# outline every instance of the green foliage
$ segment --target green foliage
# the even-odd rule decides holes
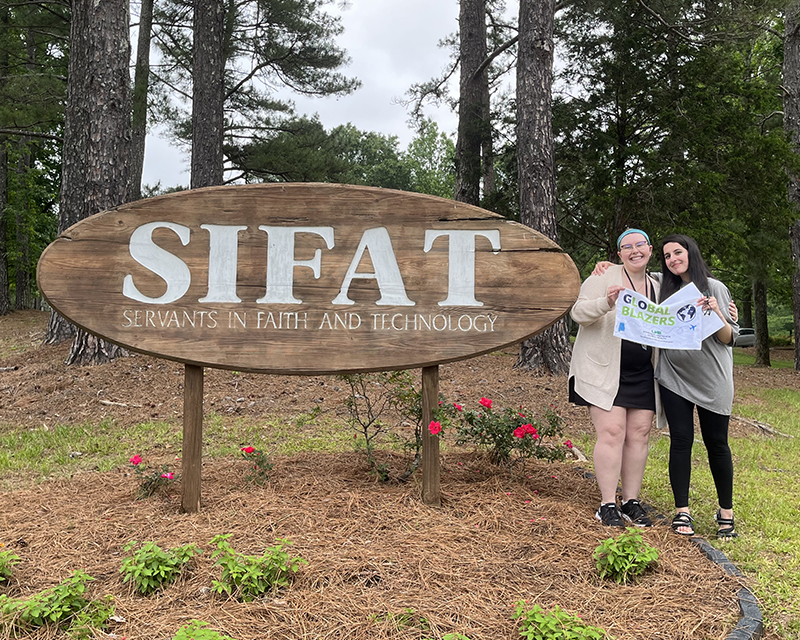
[[[46,624],[59,624],[71,621],[79,612],[86,608],[89,602],[85,597],[88,582],[95,579],[80,570],[75,570],[71,576],[55,586],[26,599],[10,599],[5,594],[0,595],[0,614],[4,625],[22,629],[42,626]]]
[[[220,634],[219,632],[207,629],[208,623],[194,619],[179,629],[171,640],[235,640],[229,636]]]
[[[154,542],[148,541],[143,543],[132,555],[123,559],[120,571],[124,576],[123,583],[131,580],[136,591],[141,594],[147,596],[174,582],[180,574],[184,566],[197,554],[202,552],[192,543],[179,547],[163,550]],[[134,540],[125,545],[124,551],[130,553],[139,543]]]
[[[486,398],[480,398],[481,410],[466,409],[456,403],[440,405],[437,415],[440,420],[440,426],[455,424],[456,432],[456,444],[461,445],[472,445],[488,451],[493,462],[499,464],[532,458],[552,461],[565,459],[567,449],[572,447],[571,442],[567,441],[562,445],[560,441],[563,436],[562,418],[553,406],[546,407],[542,420],[537,421],[530,410],[506,408],[499,410],[493,407],[493,402]],[[433,434],[437,427],[433,424],[428,426]]]
[[[399,631],[416,628],[425,631],[430,628],[430,624],[427,618],[417,613],[413,608],[408,607],[399,613],[390,612],[378,614],[373,614],[369,617],[373,622],[382,623],[387,623],[391,626],[393,630]]]
[[[11,578],[13,565],[14,565],[20,561],[20,557],[16,554],[8,550],[0,551],[0,583],[4,582]]]
[[[658,550],[646,543],[641,534],[629,528],[626,532],[616,537],[604,540],[595,550],[593,556],[601,578],[609,578],[619,583],[627,583],[633,581],[645,571],[651,564],[656,562],[659,555]]]
[[[168,465],[164,464],[154,467],[142,464],[142,458],[136,453],[129,461],[133,467],[135,473],[139,479],[139,488],[137,492],[137,498],[142,499],[149,497],[170,486],[179,479],[179,475],[171,471]]]
[[[601,640],[609,637],[603,629],[587,625],[581,621],[578,616],[570,614],[556,606],[548,613],[538,604],[529,609],[524,601],[519,601],[516,606],[516,611],[513,618],[520,621],[519,633],[521,637],[527,640]]]
[[[91,640],[96,637],[95,630],[103,630],[107,628],[109,620],[114,614],[113,596],[108,595],[101,600],[93,600],[89,602],[86,607],[77,612],[69,627],[67,635],[74,640]]]
[[[242,456],[252,465],[245,481],[256,484],[266,484],[269,480],[269,473],[272,469],[274,465],[270,463],[265,453],[251,446],[241,448]]]
[[[306,561],[299,557],[292,557],[283,548],[293,543],[285,539],[278,539],[275,545],[267,548],[262,556],[250,556],[236,552],[228,542],[231,534],[216,535],[210,542],[218,548],[211,554],[216,566],[220,566],[222,570],[221,579],[212,581],[213,590],[218,593],[224,593],[242,602],[249,602],[275,589],[288,586],[293,576]]]

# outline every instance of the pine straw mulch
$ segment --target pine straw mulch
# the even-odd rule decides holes
[[[277,460],[268,486],[244,485],[245,461],[209,460],[204,465],[203,504],[200,514],[179,514],[180,490],[136,502],[137,479],[125,471],[82,474],[68,480],[54,480],[30,489],[0,493],[3,542],[22,558],[5,593],[19,598],[53,585],[79,567],[96,578],[90,590],[94,598],[113,593],[116,613],[125,619],[102,637],[167,640],[191,618],[210,622],[210,627],[238,639],[422,639],[459,631],[473,640],[494,640],[519,637],[512,616],[514,604],[522,599],[549,609],[557,605],[610,632],[617,640],[724,638],[739,619],[735,593],[742,585],[704,557],[693,543],[675,536],[664,523],[642,533],[660,552],[659,565],[631,587],[598,578],[591,556],[596,546],[612,533],[590,517],[596,501],[596,486],[577,463],[532,463],[515,478],[472,453],[447,453],[443,458],[443,507],[423,506],[418,485],[382,485],[372,481],[360,455],[305,454]],[[259,555],[279,537],[293,541],[291,552],[308,560],[291,587],[248,605],[218,597],[208,591],[212,580],[220,576],[210,557],[209,540],[219,533],[231,533],[230,543],[239,552]],[[152,540],[167,548],[194,542],[206,550],[177,582],[152,598],[134,595],[118,574],[125,543]],[[35,639],[60,637],[51,628],[26,635]],[[389,464],[405,464],[389,455]]]
[[[533,464],[517,479],[472,454],[453,451],[443,455],[443,508],[423,506],[418,476],[408,485],[375,483],[359,454],[306,454],[276,459],[269,486],[244,486],[244,460],[205,459],[203,471],[203,507],[198,515],[179,514],[180,490],[136,502],[137,479],[124,469],[109,473],[86,473],[24,489],[0,492],[0,542],[23,558],[10,584],[0,590],[12,597],[25,597],[53,585],[80,567],[94,577],[92,596],[114,594],[116,613],[126,619],[103,637],[170,640],[180,625],[196,618],[239,640],[274,638],[422,639],[459,631],[474,640],[519,638],[511,613],[518,599],[581,614],[588,623],[605,628],[618,640],[724,638],[740,618],[736,595],[741,584],[707,559],[693,543],[674,535],[664,523],[642,533],[662,554],[657,568],[632,587],[598,579],[591,556],[597,544],[612,534],[591,517],[599,499],[596,484],[577,463]],[[181,429],[183,366],[139,355],[97,367],[64,367],[67,346],[39,347],[48,316],[40,312],[17,312],[0,320],[0,422],[5,428],[46,429],[60,422],[95,424],[107,418],[124,427],[155,419],[171,421]],[[447,399],[473,405],[482,396],[492,397],[500,405],[536,408],[553,402],[563,414],[567,436],[593,431],[585,409],[568,405],[565,381],[513,369],[513,349],[441,366],[440,386]],[[206,370],[205,407],[223,420],[260,420],[276,416],[294,416],[315,406],[338,413],[347,390],[335,378],[238,375],[229,371]],[[209,540],[219,533],[232,533],[231,544],[240,552],[259,555],[280,536],[294,541],[293,552],[309,560],[290,589],[248,605],[210,595],[211,580],[220,575],[210,558]],[[205,549],[192,570],[161,594],[148,598],[134,596],[118,575],[125,543],[152,540],[167,548],[193,542]],[[799,386],[799,372],[736,367],[736,388]],[[761,432],[748,423],[732,421],[732,436],[745,437]],[[408,459],[382,453],[396,477]],[[59,637],[53,629],[28,634],[35,639]],[[399,622],[412,610],[408,626]]]

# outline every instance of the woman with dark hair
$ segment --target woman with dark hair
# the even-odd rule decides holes
[[[689,283],[694,283],[703,296],[698,302],[704,314],[716,314],[723,323],[722,328],[704,340],[700,350],[662,349],[655,373],[670,432],[669,475],[677,511],[672,521],[672,530],[681,535],[694,535],[693,520],[689,511],[689,489],[691,469],[691,454],[694,437],[693,415],[696,406],[702,438],[708,452],[710,470],[715,484],[719,505],[715,518],[718,527],[717,538],[724,539],[736,537],[732,500],[733,488],[733,468],[731,452],[728,443],[728,428],[733,398],[733,372],[732,345],[738,333],[738,325],[729,312],[731,296],[726,286],[712,277],[696,242],[690,237],[680,234],[671,234],[661,241],[662,279],[659,298],[660,303]]]

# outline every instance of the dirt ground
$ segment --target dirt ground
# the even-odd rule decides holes
[[[642,533],[661,553],[657,568],[632,587],[598,579],[591,553],[610,533],[590,517],[599,495],[581,463],[530,464],[524,473],[513,477],[472,452],[451,452],[442,456],[443,507],[437,510],[421,504],[419,478],[407,484],[378,485],[367,471],[362,455],[305,454],[277,459],[268,486],[245,485],[243,460],[205,460],[203,467],[203,509],[196,515],[179,514],[180,487],[146,500],[135,500],[137,481],[126,468],[107,473],[87,473],[15,491],[0,492],[0,542],[23,558],[12,580],[1,591],[15,598],[53,585],[78,567],[95,577],[93,594],[113,594],[119,622],[102,637],[170,640],[180,625],[197,618],[238,640],[269,638],[424,639],[460,631],[472,640],[495,640],[518,637],[511,613],[517,600],[579,612],[587,623],[603,627],[619,640],[724,638],[739,618],[735,594],[741,585],[702,555],[695,545],[672,534],[664,523]],[[40,347],[47,316],[40,312],[18,312],[0,319],[0,426],[24,429],[113,418],[118,424],[133,425],[152,419],[181,421],[183,368],[180,364],[138,355],[97,367],[65,367],[66,346]],[[511,349],[440,367],[440,389],[449,400],[473,403],[483,395],[505,406],[539,407],[554,403],[564,417],[568,437],[592,430],[585,410],[567,404],[565,379],[535,376],[512,368],[517,354]],[[341,408],[347,390],[335,378],[270,376],[206,370],[205,411],[257,421],[269,416],[298,414],[317,406],[330,412]],[[308,560],[290,589],[246,605],[210,595],[209,585],[220,574],[210,557],[209,540],[218,533],[232,533],[231,544],[242,553],[260,554],[279,537],[293,541],[292,552]],[[150,599],[134,595],[118,576],[123,547],[129,540],[154,540],[164,547],[195,542],[206,551],[177,583]],[[739,367],[736,372],[737,389],[758,386],[800,386],[800,374],[789,369],[766,371]],[[745,435],[758,427],[734,419],[734,435]],[[52,630],[27,634],[33,638],[58,637]],[[774,356],[792,358],[789,350]]]

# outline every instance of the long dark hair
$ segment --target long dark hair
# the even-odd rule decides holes
[[[688,259],[688,272],[690,279],[703,294],[708,292],[708,279],[712,274],[703,257],[697,244],[691,237],[681,234],[672,234],[662,238],[660,255],[662,268],[662,281],[660,292],[659,301],[662,302],[681,288],[683,281],[681,277],[672,273],[668,268],[664,256],[664,248],[667,243],[678,243],[687,251]]]

